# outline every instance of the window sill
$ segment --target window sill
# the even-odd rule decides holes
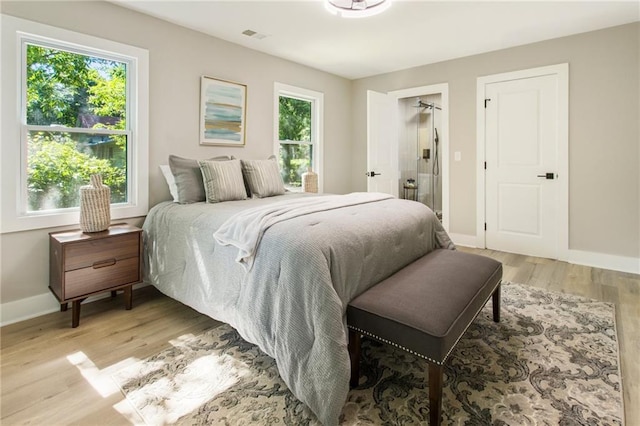
[[[79,226],[79,210],[75,210],[63,213],[35,214],[11,218],[3,217],[0,234],[6,234],[16,232],[26,231],[75,225]],[[146,216],[148,212],[148,206],[129,206],[122,206],[112,207],[110,212],[111,220],[116,220],[127,219]]]

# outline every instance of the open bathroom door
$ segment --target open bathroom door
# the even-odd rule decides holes
[[[396,126],[397,120],[397,99],[386,94],[368,90],[367,95],[367,191],[387,193],[398,198],[398,146]]]

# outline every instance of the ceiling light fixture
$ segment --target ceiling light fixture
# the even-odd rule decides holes
[[[328,11],[335,15],[346,18],[355,18],[372,16],[380,13],[388,9],[391,5],[391,0],[324,0],[325,6]]]

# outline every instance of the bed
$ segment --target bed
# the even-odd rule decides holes
[[[214,234],[244,212],[309,201],[326,197],[297,193],[288,193],[280,196],[215,203],[180,204],[165,201],[151,209],[144,223],[146,279],[165,294],[217,320],[230,324],[246,340],[255,344],[276,360],[280,374],[293,393],[312,410],[324,425],[336,425],[348,392],[350,372],[345,315],[348,302],[369,288],[435,248],[455,248],[434,213],[424,205],[413,201],[382,197],[299,215],[271,223],[261,235],[251,263],[242,263],[237,245],[223,245],[214,239]]]

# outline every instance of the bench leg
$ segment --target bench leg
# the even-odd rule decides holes
[[[441,424],[442,416],[442,395],[443,377],[444,367],[440,365],[429,363],[428,375],[429,385],[429,413],[430,415],[429,426],[438,426]]]
[[[351,369],[350,386],[353,388],[357,387],[359,383],[359,369],[360,363],[361,341],[361,334],[353,330],[349,329],[349,339],[348,348],[350,356],[351,365]]]
[[[493,317],[494,322],[500,322],[500,300],[501,288],[501,284],[498,284],[498,285],[493,293],[492,297]]]

